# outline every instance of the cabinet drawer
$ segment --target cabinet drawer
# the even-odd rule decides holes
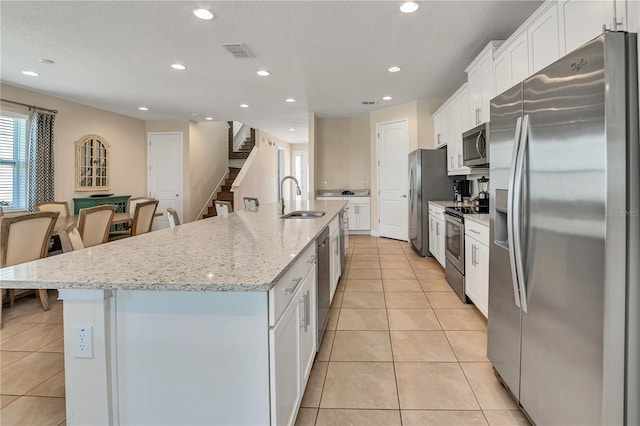
[[[314,241],[306,248],[301,256],[297,262],[299,265],[300,270],[300,274],[304,279],[311,269],[312,269],[316,262],[316,245]]]
[[[302,264],[299,259],[284,275],[278,282],[269,292],[269,327],[274,326],[292,299],[295,294],[297,289],[301,285],[304,278],[302,274],[301,267]]]
[[[444,210],[442,207],[429,203],[429,214],[430,216],[440,220],[444,220]]]
[[[489,227],[480,224],[469,220],[465,221],[465,235],[475,239],[479,242],[489,247]]]
[[[313,267],[316,261],[316,249],[314,240],[304,251],[298,260],[286,271],[284,275],[270,291],[268,297],[269,301],[269,327],[274,326],[287,307],[306,276]]]

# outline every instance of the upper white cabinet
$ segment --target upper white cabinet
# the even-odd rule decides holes
[[[448,171],[448,175],[461,175],[470,173],[470,168],[463,166],[462,134],[465,129],[465,125],[468,125],[468,115],[469,105],[467,84],[464,84],[451,98],[449,106],[447,111],[449,119],[449,132],[447,149]]]
[[[495,53],[494,62],[494,72],[496,95],[503,92],[524,79],[531,74],[529,66],[529,61],[528,40],[527,33],[523,32],[505,42]]]
[[[502,41],[491,41],[466,69],[468,76],[468,86],[469,118],[468,127],[464,128],[463,131],[469,130],[479,124],[489,121],[490,112],[489,109],[490,100],[495,96],[493,55],[495,51],[502,43]]]
[[[558,3],[558,12],[561,30],[560,37],[561,53],[565,54],[574,50],[603,32],[603,26],[608,29],[627,30],[627,2],[623,0],[605,0],[595,1],[573,0],[560,0]],[[617,23],[614,29],[614,22]]]
[[[447,138],[448,134],[448,121],[447,108],[448,104],[446,102],[445,105],[436,111],[433,116],[434,122],[434,138],[435,148],[439,148],[445,146],[448,142]]]
[[[529,44],[529,58],[531,74],[534,74],[555,61],[561,57],[560,46],[560,37],[557,2],[553,1],[549,1],[539,8],[534,15],[536,18],[530,24],[527,31]]]

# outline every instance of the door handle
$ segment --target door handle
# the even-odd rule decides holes
[[[176,197],[179,197],[179,194],[176,194]]]
[[[528,301],[527,288],[525,280],[523,255],[522,250],[521,229],[520,218],[521,220],[522,194],[522,186],[524,163],[524,155],[527,147],[529,136],[529,115],[525,115],[522,122],[521,141],[517,155],[516,168],[514,175],[514,215],[513,213],[514,227],[513,231],[514,239],[514,247],[516,266],[516,272],[518,275],[518,282],[520,291],[521,307],[524,313],[527,313],[528,307]]]
[[[408,195],[404,194],[400,196],[403,198],[407,198],[407,196]]]
[[[508,213],[507,218],[507,231],[509,243],[509,254],[515,303],[518,308],[521,308],[521,297],[520,274],[518,270],[519,264],[517,257],[516,247],[520,240],[516,238],[516,215],[519,214],[519,208],[516,213],[516,192],[521,193],[517,188],[518,184],[518,161],[520,158],[519,154],[521,150],[523,120],[519,116],[516,121],[516,126],[514,146],[512,156],[512,164],[513,164],[509,181],[509,191],[507,203],[508,203],[507,209]]]

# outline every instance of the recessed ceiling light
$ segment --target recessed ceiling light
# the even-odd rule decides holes
[[[295,131],[295,129],[294,128],[290,128],[287,130],[291,131]]]
[[[32,71],[27,70],[23,70],[22,73],[24,75],[35,77],[39,76],[39,73]]]
[[[405,1],[400,7],[400,11],[404,13],[412,13],[416,11],[419,7],[418,3],[413,1]]]
[[[297,102],[296,101],[296,99],[291,98],[287,98],[285,101],[289,103]]]
[[[147,107],[142,106],[137,108],[139,109],[137,110],[143,111],[147,111],[150,109]]]
[[[212,12],[206,9],[201,8],[199,9],[194,10],[194,15],[199,18],[205,20],[209,20],[213,19],[214,16]]]
[[[244,108],[248,108],[250,106],[247,104],[240,104],[240,107]]]
[[[382,99],[386,101],[392,100],[392,97],[390,96],[384,96]]]
[[[214,120],[213,119],[212,117],[206,117],[205,120],[210,121]]]
[[[192,113],[192,116],[196,117],[200,115],[197,113]]]
[[[185,65],[177,63],[176,63],[171,65],[171,68],[178,70],[184,70],[187,68]]]
[[[259,70],[258,72],[257,70],[257,75],[265,77],[268,76],[272,75],[271,74],[269,71],[265,70]]]
[[[393,73],[398,72],[402,69],[401,68],[397,66],[393,66],[388,68],[388,71]]]
[[[44,58],[39,60],[40,63],[49,64],[53,64],[56,62],[50,59],[44,59]]]

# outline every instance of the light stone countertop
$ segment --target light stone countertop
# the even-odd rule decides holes
[[[0,288],[92,289],[111,289],[173,291],[268,291],[329,223],[346,205],[347,201],[286,201],[286,212],[309,209],[327,211],[323,217],[315,219],[280,219],[277,203],[261,205],[257,211],[242,211],[185,224],[172,229],[165,229],[23,264],[0,269]]]
[[[464,214],[464,219],[466,220],[475,222],[484,226],[490,227],[490,214]]]
[[[431,203],[443,207],[441,208],[452,207],[473,207],[473,203],[467,202],[444,201],[433,201],[429,200],[428,203]]]

